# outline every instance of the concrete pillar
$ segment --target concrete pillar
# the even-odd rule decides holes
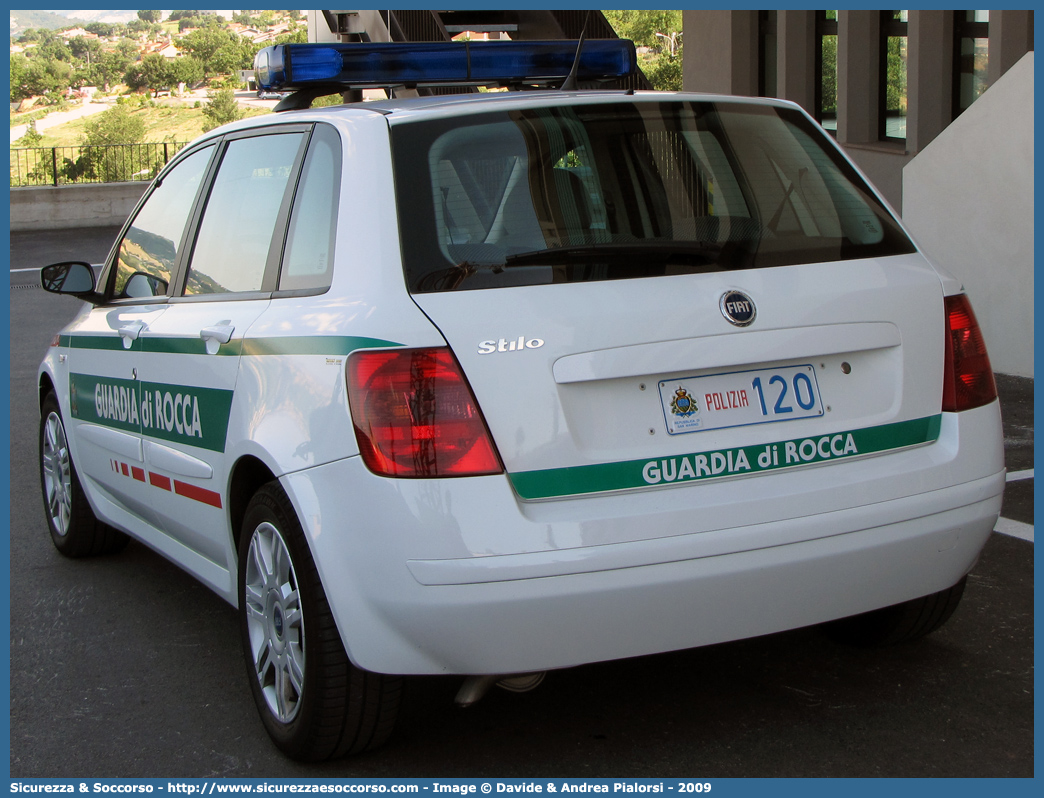
[[[840,143],[871,143],[879,140],[880,82],[880,13],[876,11],[838,11],[838,73],[837,84],[838,106],[838,139]]]
[[[815,11],[782,10],[777,12],[777,96],[798,103],[810,114],[815,114],[816,46]]]
[[[916,153],[925,148],[952,120],[953,49],[954,45],[953,12],[942,10],[911,10],[909,14],[908,33],[908,81],[907,150]]]
[[[1024,56],[1026,52],[1033,50],[1033,20],[1034,12],[1030,10],[991,10],[989,22],[989,44],[988,75],[989,85],[993,85],[1001,76]]]
[[[683,90],[756,96],[758,88],[758,34],[757,11],[683,11],[684,48],[683,53]]]
[[[308,36],[308,41],[313,43],[326,42],[340,42],[339,36],[331,30],[324,16],[320,11],[308,10],[306,13]]]

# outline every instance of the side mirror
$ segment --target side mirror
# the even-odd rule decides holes
[[[41,285],[44,290],[54,293],[80,296],[93,294],[95,289],[95,279],[94,272],[90,264],[83,262],[70,261],[53,264],[41,269]]]
[[[144,272],[135,272],[128,279],[125,285],[123,295],[132,298],[143,298],[166,295],[168,286],[167,282],[159,278]]]

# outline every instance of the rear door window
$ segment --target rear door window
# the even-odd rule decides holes
[[[193,250],[183,291],[185,296],[261,291],[273,243],[281,244],[283,229],[277,222],[291,196],[291,180],[305,135],[302,131],[235,139],[228,142],[207,200]]]

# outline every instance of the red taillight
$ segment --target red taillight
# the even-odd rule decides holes
[[[502,473],[503,469],[480,410],[456,360],[448,348],[388,351],[359,351],[349,356],[347,372],[349,402],[361,454],[368,468],[378,475],[400,477],[470,476]]]
[[[944,298],[947,322],[942,410],[950,412],[972,409],[992,402],[998,396],[992,370],[982,334],[969,300],[964,293]]]

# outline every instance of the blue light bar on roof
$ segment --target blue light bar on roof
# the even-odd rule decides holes
[[[400,86],[547,84],[564,80],[570,72],[576,55],[578,41],[509,41],[500,42],[396,43],[338,43],[277,45],[261,50],[255,58],[255,71],[259,89],[278,91],[328,85],[346,88],[373,88]],[[581,81],[611,80],[635,74],[636,56],[633,41],[617,40],[584,40],[576,78]]]

